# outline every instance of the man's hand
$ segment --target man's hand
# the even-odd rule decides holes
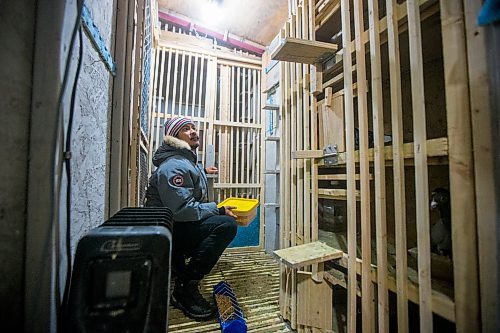
[[[210,167],[206,167],[205,170],[207,174],[214,174],[218,173],[218,171],[217,167],[213,166],[208,166]]]
[[[231,211],[236,208],[238,207],[234,206],[224,206],[225,211],[225,215],[232,217],[236,219],[237,219],[237,215],[236,215]]]

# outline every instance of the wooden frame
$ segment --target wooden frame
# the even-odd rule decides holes
[[[215,201],[219,202],[230,196],[259,198],[263,203],[264,190],[261,180],[262,165],[261,148],[263,140],[263,126],[260,115],[261,62],[254,57],[241,56],[234,53],[207,51],[204,46],[196,47],[192,39],[188,38],[189,43],[183,43],[184,38],[168,34],[160,34],[160,39],[157,43],[155,66],[151,84],[154,97],[151,106],[149,149],[151,157],[163,140],[163,125],[166,119],[178,115],[192,117],[200,133],[201,145],[198,150],[199,160],[205,164],[209,159],[207,146],[214,147],[215,152],[214,161],[220,172],[213,185]],[[259,239],[259,246],[263,247],[263,221],[261,216],[261,223]],[[164,37],[175,38],[175,43],[171,43]],[[150,165],[149,173],[153,171]]]
[[[486,127],[488,85],[481,89],[480,78],[486,75],[484,36],[479,35],[473,19],[479,8],[479,2],[446,1],[410,0],[400,4],[396,1],[355,0],[352,10],[348,1],[320,0],[316,1],[292,1],[290,18],[279,35],[284,45],[272,53],[281,59],[282,118],[281,189],[281,249],[309,243],[306,231],[311,233],[310,241],[318,240],[318,198],[329,198],[347,202],[347,242],[345,258],[338,263],[347,269],[347,283],[341,282],[348,290],[347,319],[348,331],[356,331],[357,298],[361,297],[363,332],[373,331],[377,322],[379,331],[388,331],[389,315],[388,290],[397,293],[398,332],[407,332],[409,328],[408,299],[419,306],[421,332],[433,332],[433,312],[456,324],[457,331],[480,331],[480,301],[483,307],[482,320],[493,326],[495,317],[485,304],[494,304],[495,300],[480,300],[480,283],[491,287],[494,283],[488,275],[487,262],[492,263],[488,258],[477,255],[495,244],[493,228],[487,223],[477,225],[476,216],[494,221],[491,158],[486,152],[491,145],[490,136],[480,132],[480,126]],[[431,216],[429,210],[430,187],[437,181],[429,175],[447,168],[449,185],[452,208],[452,232],[455,288],[445,291],[431,284],[431,266],[435,265],[435,254],[431,252]],[[437,136],[426,129],[433,126],[433,114],[426,113],[428,94],[428,71],[422,39],[428,37],[430,28],[442,31],[441,49],[444,66],[436,69],[434,75],[443,80],[443,108],[447,126]],[[315,47],[315,33],[337,14],[341,17],[342,48],[333,59],[311,66],[285,63],[291,61],[306,64],[314,63],[309,56],[281,51],[300,38],[300,44]],[[295,320],[302,309],[296,307],[297,300],[295,272],[293,268],[282,268],[280,302],[282,314],[299,332],[316,329],[299,324]],[[328,165],[323,160],[323,148],[331,139],[327,129],[339,128],[339,120],[333,122],[328,118],[333,96],[343,97],[344,123],[341,127],[345,136],[345,147],[338,152],[336,165]],[[416,243],[418,252],[418,275],[414,275],[415,264],[408,259],[408,245]],[[373,283],[377,284],[377,308],[373,307]],[[488,177],[480,174],[473,160],[487,162],[480,167]],[[379,19],[379,5],[385,6],[386,17]],[[372,263],[371,252],[376,245],[377,264]],[[325,186],[326,181],[342,184],[343,188]],[[387,131],[391,132],[391,144],[384,143]],[[355,147],[354,133],[359,133],[359,146]],[[320,267],[312,265],[304,270],[314,272]],[[476,115],[471,113],[471,104],[480,110]],[[359,227],[361,236],[360,250],[356,235]],[[475,231],[486,243],[478,244]],[[364,45],[370,42],[369,58]],[[333,63],[336,76],[326,63]],[[367,133],[373,129],[373,144]],[[355,39],[350,35],[353,21]],[[408,129],[412,130],[412,139],[408,139]],[[356,283],[360,274],[361,288]],[[328,281],[341,281],[330,276]],[[488,297],[481,288],[481,297]],[[483,185],[474,183],[478,177]],[[372,207],[375,219],[370,218]],[[368,19],[368,30],[363,30]],[[370,192],[376,196],[370,201]]]

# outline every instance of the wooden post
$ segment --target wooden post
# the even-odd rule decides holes
[[[407,286],[408,282],[407,273],[406,209],[405,198],[405,182],[403,148],[403,120],[401,96],[400,56],[399,51],[399,36],[397,14],[397,4],[396,0],[386,0],[387,16],[388,51],[389,63],[391,108],[392,135],[393,145],[393,162],[394,196],[395,232],[396,244],[396,270],[397,302],[398,332],[404,333],[408,332],[408,307]]]
[[[191,94],[191,77],[192,53],[190,52],[188,53],[187,70],[187,79],[186,88],[185,99],[186,97],[184,111],[183,116],[188,116],[189,103],[189,99]]]
[[[352,63],[351,52],[350,7],[349,0],[341,0],[342,31],[343,57],[344,81],[345,107],[346,132],[347,172],[347,178],[348,231],[348,299],[347,318],[347,330],[350,332],[356,332],[356,289],[357,285],[356,268],[356,208],[355,185],[354,138],[354,112],[353,103],[352,74],[351,69]]]
[[[452,222],[452,239],[454,267],[455,311],[457,332],[479,332],[481,329],[479,307],[479,287],[478,274],[475,202],[474,183],[474,170],[472,149],[471,121],[467,65],[467,53],[465,37],[465,27],[462,1],[440,1],[444,64],[449,148],[449,157]]]
[[[380,45],[379,18],[378,1],[374,0],[368,1],[370,41],[370,49],[372,88],[372,101],[374,144],[375,189],[376,227],[377,264],[378,308],[378,332],[389,332],[388,319],[389,310],[387,282],[387,238],[386,215],[385,169],[384,144],[384,129],[383,106],[381,62]]]
[[[417,0],[407,0],[408,18],[408,27],[410,62],[414,135],[414,146],[416,209],[417,238],[418,250],[419,299],[420,311],[420,328],[421,332],[427,332],[431,333],[433,329],[432,320],[432,302],[431,297],[432,293],[430,269],[430,227],[428,203],[429,204],[426,136],[425,106],[422,50],[420,24],[420,12]]]
[[[358,108],[359,139],[360,181],[361,203],[361,221],[362,273],[361,277],[362,291],[362,328],[364,333],[368,333],[373,331],[372,322],[373,315],[372,310],[373,286],[371,280],[371,235],[370,212],[370,195],[368,149],[368,118],[367,95],[366,78],[365,49],[364,42],[362,42],[361,35],[364,31],[363,8],[362,0],[354,0],[354,18],[357,74]]]
[[[492,148],[496,143],[492,143],[491,122],[491,113],[490,96],[492,89],[488,81],[488,66],[485,28],[477,26],[477,18],[482,2],[477,1],[464,1],[466,32],[469,83],[471,110],[475,179],[477,223],[479,269],[480,275],[480,291],[482,332],[492,332],[497,328],[498,316],[500,309],[498,295],[498,269],[497,256],[491,254],[497,253],[498,236],[496,222],[498,218],[496,214],[495,195],[495,184],[492,180],[494,175],[493,166],[493,157]]]

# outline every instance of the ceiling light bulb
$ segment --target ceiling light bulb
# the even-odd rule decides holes
[[[205,24],[213,26],[218,26],[222,21],[223,16],[222,13],[221,7],[215,2],[207,2],[201,9],[201,14],[202,20]]]

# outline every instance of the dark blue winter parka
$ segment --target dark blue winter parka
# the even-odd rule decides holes
[[[173,212],[173,220],[177,222],[195,221],[199,221],[215,215],[219,215],[219,211],[215,202],[208,202],[208,184],[206,175],[203,169],[197,163],[197,158],[195,154],[191,149],[187,142],[171,136],[165,136],[161,146],[156,151],[153,158],[153,163],[157,168],[149,180],[149,186],[146,195],[146,206],[151,207],[157,206],[162,207],[167,207]]]

